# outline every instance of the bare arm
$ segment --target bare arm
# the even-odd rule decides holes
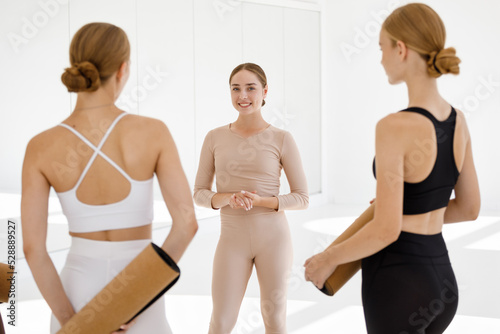
[[[339,244],[329,247],[323,252],[307,260],[305,264],[306,270],[306,279],[312,281],[317,287],[322,287],[325,281],[339,264],[351,262],[369,256],[386,247],[397,239],[401,231],[402,221],[404,161],[405,147],[401,142],[398,127],[394,124],[392,119],[385,118],[378,123],[376,133],[376,144],[377,194],[375,204],[375,215],[373,220],[366,225],[350,238]]]
[[[68,321],[75,312],[63,288],[61,281],[54,265],[47,251],[46,246],[48,207],[48,202],[50,186],[45,177],[39,169],[37,165],[38,148],[36,144],[31,141],[27,148],[23,166],[22,177],[21,219],[23,227],[22,230],[25,256],[34,277],[36,283],[41,293],[61,325]]]
[[[174,261],[178,262],[196,233],[198,227],[194,211],[193,203],[189,186],[181,164],[177,149],[173,139],[167,127],[162,123],[161,135],[158,139],[162,146],[155,170],[163,197],[172,218],[172,229],[161,247],[171,256]]]
[[[335,255],[337,264],[351,262],[373,254],[387,246],[396,240],[401,232],[403,204],[404,166],[404,145],[396,138],[401,138],[399,131],[391,119],[384,119],[379,122],[376,131],[376,157],[377,183],[374,219],[349,239],[338,245],[331,253]]]
[[[452,223],[471,220],[475,220],[479,214],[480,204],[480,195],[478,181],[473,159],[470,136],[466,127],[467,142],[466,145],[466,149],[463,166],[459,177],[455,186],[455,198],[450,201],[444,215],[444,223]]]

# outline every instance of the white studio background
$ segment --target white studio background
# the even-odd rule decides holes
[[[227,124],[237,118],[230,101],[228,78],[233,68],[243,62],[255,62],[262,66],[267,74],[270,88],[264,114],[265,118],[275,126],[289,130],[294,136],[302,155],[311,194],[322,193],[321,118],[321,50],[320,45],[321,13],[319,4],[291,1],[273,1],[274,5],[239,1],[200,0],[186,1],[130,0],[99,1],[35,0],[15,2],[0,0],[0,53],[3,78],[0,84],[2,95],[0,103],[2,131],[1,135],[0,192],[20,193],[22,159],[27,142],[36,134],[59,123],[69,115],[76,100],[75,95],[67,92],[60,79],[63,69],[69,65],[68,52],[72,36],[83,25],[89,22],[101,21],[116,24],[125,30],[131,43],[131,76],[117,104],[126,111],[163,120],[169,127],[177,144],[188,180],[193,185],[197,167],[199,152],[206,134],[210,129]],[[283,177],[283,192],[288,192],[288,184]],[[161,198],[158,188],[155,197]]]
[[[382,20],[395,8],[410,2],[405,0],[362,0],[358,1],[326,1],[323,18],[325,35],[323,48],[326,49],[323,69],[325,101],[324,99],[325,120],[328,125],[326,143],[327,147],[328,185],[329,202],[350,203],[367,201],[375,196],[375,183],[371,169],[374,152],[375,125],[378,120],[388,114],[405,108],[408,102],[405,85],[390,86],[380,62],[381,54],[378,43],[378,34]],[[500,53],[500,23],[497,16],[500,11],[500,3],[486,0],[471,1],[465,0],[433,0],[424,2],[436,10],[443,20],[447,30],[447,46],[454,46],[461,61],[461,72],[459,76],[446,75],[437,80],[440,90],[447,100],[466,114],[472,138],[474,157],[478,174],[482,199],[482,212],[498,212],[500,196],[500,178],[498,174],[500,163],[500,133],[498,126],[500,119],[500,63],[497,58]]]
[[[73,0],[35,0],[15,1],[0,0],[0,57],[1,75],[0,124],[0,192],[20,194],[22,160],[27,141],[36,134],[58,123],[71,112],[76,96],[67,92],[59,79],[64,67],[68,66],[68,51],[71,37],[82,24],[94,21],[105,21],[119,25],[127,32],[132,46],[132,75],[118,104],[130,112],[161,119],[170,127],[179,149],[183,165],[191,185],[195,177],[200,148],[207,130],[231,122],[236,116],[230,102],[227,82],[230,71],[239,63],[249,61],[259,63],[268,74],[270,90],[264,116],[276,125],[292,132],[301,152],[311,192],[333,203],[365,203],[374,196],[375,182],[371,173],[371,163],[374,153],[374,130],[376,122],[386,114],[404,108],[407,102],[404,86],[390,86],[381,66],[378,36],[381,21],[393,9],[408,2],[404,0],[315,1],[271,0],[202,0],[180,1],[136,0],[91,1]],[[500,70],[497,57],[500,52],[500,23],[496,17],[500,10],[500,3],[487,0],[436,0],[427,2],[443,17],[448,33],[447,46],[455,46],[462,61],[460,75],[440,78],[440,90],[447,99],[466,113],[473,140],[474,154],[479,176],[484,210],[497,211],[500,192],[497,173],[500,160],[500,132],[496,129],[500,116]]]

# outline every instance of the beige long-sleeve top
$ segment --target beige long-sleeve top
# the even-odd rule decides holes
[[[213,178],[216,176],[216,188],[218,193],[234,193],[242,190],[256,191],[260,197],[277,197],[279,202],[278,211],[303,209],[307,208],[309,200],[306,178],[303,169],[298,149],[294,140],[290,133],[275,127],[271,125],[263,131],[250,137],[245,138],[235,133],[230,129],[230,125],[226,125],[210,131],[206,137],[201,151],[199,166],[195,182],[194,193],[194,200],[196,204],[203,207],[212,208],[211,201],[216,192],[212,191]],[[284,170],[290,186],[290,194],[279,195],[281,170]],[[221,213],[232,209],[227,206],[222,208]],[[261,211],[266,208],[253,208],[252,211]]]

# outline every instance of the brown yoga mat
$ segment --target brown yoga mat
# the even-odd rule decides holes
[[[323,288],[319,290],[329,296],[333,296],[342,286],[354,276],[361,267],[361,259],[356,261],[339,265],[329,278],[326,281]],[[332,245],[338,244],[349,238],[353,235],[365,225],[374,218],[375,203],[373,203],[336,239],[333,241]]]
[[[9,301],[9,296],[11,285],[11,280],[10,282],[11,275],[14,270],[13,269],[10,265],[4,263],[0,263],[0,303],[4,303]],[[5,334],[5,332],[2,320],[0,314],[0,334]]]
[[[0,303],[4,303],[9,301],[9,294],[11,286],[11,282],[10,280],[11,276],[14,271],[12,267],[9,265],[4,263],[0,263]]]
[[[160,247],[151,243],[135,258],[88,303],[78,312],[59,330],[56,334],[86,334],[109,333],[118,330],[120,326],[131,321],[158,299],[171,287],[175,284],[179,277],[180,270],[174,261]]]

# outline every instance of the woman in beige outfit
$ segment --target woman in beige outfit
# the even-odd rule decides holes
[[[202,206],[221,210],[221,234],[214,259],[212,287],[213,309],[209,334],[228,334],[233,329],[252,269],[255,264],[260,287],[262,315],[267,333],[286,333],[286,279],[292,263],[292,247],[289,229],[284,209],[305,209],[308,205],[308,194],[306,181],[297,147],[290,133],[274,127],[266,122],[261,115],[261,108],[265,103],[268,88],[264,72],[258,65],[247,63],[236,66],[230,77],[231,97],[234,108],[239,112],[238,119],[233,123],[214,129],[207,134],[202,148],[194,192],[195,203]],[[283,167],[290,185],[291,193],[279,196],[280,175]],[[216,179],[217,192],[211,191],[214,175]]]

